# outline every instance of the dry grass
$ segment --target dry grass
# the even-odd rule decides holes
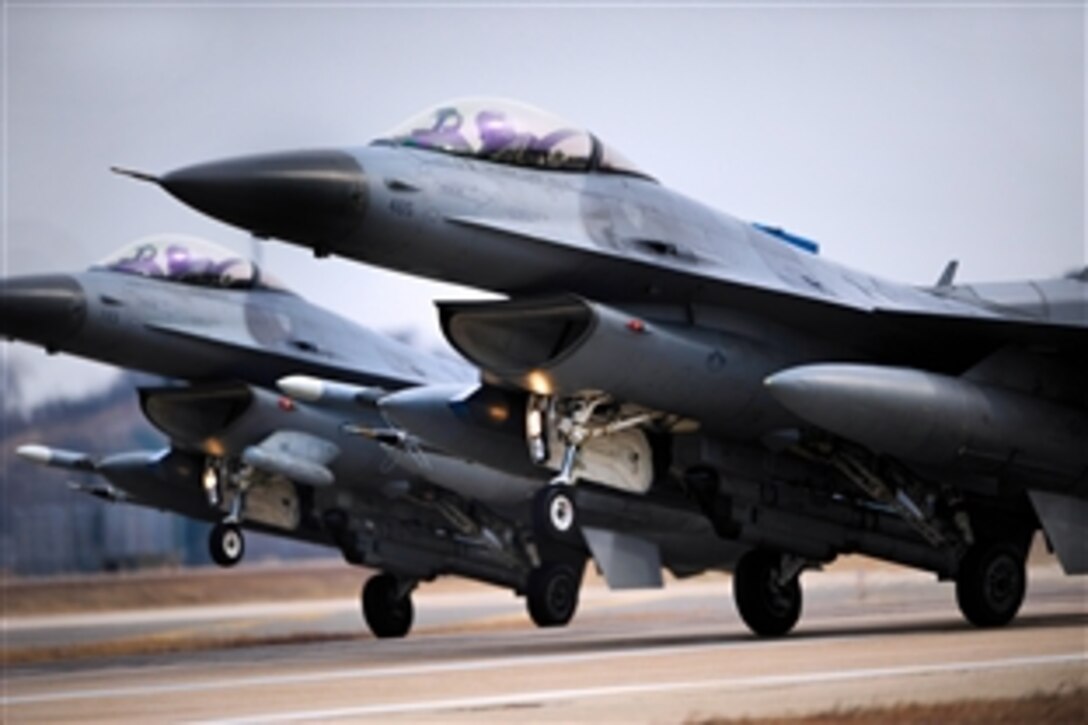
[[[825,712],[802,716],[759,718],[719,718],[697,719],[689,721],[703,725],[858,725],[864,723],[953,723],[959,725],[979,725],[1045,723],[1079,724],[1088,723],[1088,689],[1076,688],[1047,693],[1039,693],[1016,699],[968,700],[932,704],[902,703],[886,707],[866,708],[838,708]]]
[[[357,596],[361,582],[370,573],[336,561],[306,564],[243,567],[235,570],[201,569],[171,569],[148,572],[104,574],[90,576],[15,580],[0,581],[0,603],[4,616],[39,615],[262,601],[283,601]]]
[[[285,635],[271,636],[204,637],[161,635],[152,635],[107,641],[39,647],[18,648],[3,652],[2,658],[4,667],[26,666],[94,659],[184,653],[266,646],[312,644],[350,641],[367,637],[363,632],[356,634],[334,633],[300,633]]]

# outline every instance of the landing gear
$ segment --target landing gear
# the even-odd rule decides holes
[[[543,563],[530,574],[526,599],[527,607],[530,617],[538,627],[557,627],[567,625],[573,617],[577,608],[579,595],[581,574],[577,568],[569,563]]]
[[[245,543],[241,528],[235,524],[223,522],[215,525],[210,533],[209,542],[209,552],[214,562],[222,567],[231,567],[237,564],[244,557]]]
[[[533,508],[534,531],[552,541],[567,544],[579,544],[576,507],[569,487],[560,485],[548,485],[537,492],[534,497]]]
[[[739,561],[733,574],[733,587],[734,599],[739,613],[747,626],[758,636],[775,637],[787,634],[796,624],[800,616],[802,605],[802,595],[799,578],[803,563],[797,562],[774,552],[756,549],[746,553]]]
[[[410,631],[414,616],[414,609],[411,597],[411,591],[415,582],[405,582],[389,574],[378,574],[365,581],[361,596],[363,617],[374,636],[378,638],[403,638]]]
[[[956,580],[956,596],[961,612],[968,621],[978,627],[997,627],[1007,624],[1017,615],[1024,598],[1026,587],[1025,556],[1017,546],[1007,543],[977,544],[970,548],[962,560]]]

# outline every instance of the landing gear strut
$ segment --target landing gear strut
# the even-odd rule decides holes
[[[1023,601],[1026,589],[1025,556],[1017,546],[1007,543],[977,544],[970,548],[962,560],[956,580],[957,601],[962,613],[967,620],[978,627],[997,627],[1007,624],[1016,616]]]
[[[225,519],[213,527],[209,537],[209,553],[214,562],[222,567],[233,567],[244,557],[245,541],[240,525],[244,511],[246,486],[240,485],[231,502],[229,513]],[[221,488],[229,477],[228,468],[222,460],[208,459],[202,478],[202,483],[210,507],[218,508],[222,494]]]
[[[581,573],[575,566],[567,563],[552,562],[543,564],[531,572],[529,579],[526,600],[528,612],[534,623],[539,627],[555,627],[567,625],[573,617],[577,608],[579,596]]]
[[[245,542],[243,534],[239,526],[233,523],[223,522],[215,525],[210,533],[209,542],[209,552],[214,562],[222,567],[231,567],[237,564],[243,558],[245,549]]]
[[[767,637],[775,637],[787,634],[796,624],[801,614],[802,598],[799,575],[803,567],[803,561],[765,550],[756,549],[749,552],[741,557],[733,574],[733,592],[737,609],[745,623],[756,635]]]
[[[416,582],[407,582],[385,573],[373,576],[365,582],[361,596],[362,610],[365,621],[376,638],[401,638],[407,635],[411,628],[414,617],[414,608],[411,597],[411,592]]]

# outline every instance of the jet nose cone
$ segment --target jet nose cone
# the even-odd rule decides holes
[[[193,208],[228,224],[245,229],[255,235],[299,243],[319,251],[331,251],[362,224],[368,199],[365,175],[358,161],[348,153],[335,150],[289,152],[233,158],[185,167],[167,174],[158,181],[169,193]]]
[[[80,330],[86,317],[86,298],[83,290],[76,278],[66,275],[45,275],[12,278],[0,280],[0,336],[40,344],[49,347],[60,347]]]

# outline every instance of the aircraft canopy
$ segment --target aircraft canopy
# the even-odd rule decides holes
[[[522,103],[500,99],[473,98],[456,100],[441,104],[412,117],[375,142],[437,151],[511,165],[559,170],[582,171],[596,170],[649,177],[621,155],[607,147],[591,134],[552,114]]]
[[[179,235],[157,235],[140,239],[124,247],[93,267],[113,272],[156,278],[197,286],[233,289],[266,289],[284,291],[283,285],[273,278],[262,274],[252,261],[239,256],[231,250],[198,238]]]

